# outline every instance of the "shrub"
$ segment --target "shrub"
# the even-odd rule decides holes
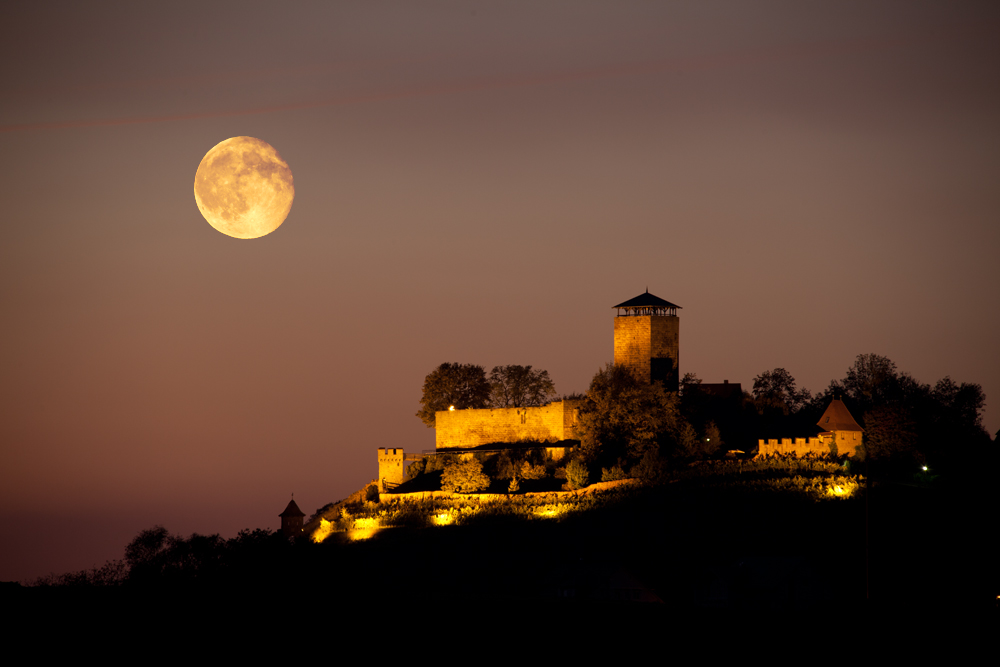
[[[514,479],[517,475],[517,468],[512,460],[509,452],[506,449],[497,456],[492,461],[495,472],[493,476],[498,479]]]
[[[509,485],[508,490],[509,493],[516,493],[520,491],[520,486],[517,477],[513,477]]]
[[[524,461],[521,468],[520,475],[524,480],[533,480],[544,479],[547,475],[547,471],[544,465],[532,465],[529,461]]]
[[[627,478],[623,470],[619,465],[616,465],[611,468],[602,468],[601,482],[617,481]]]
[[[567,482],[571,490],[580,489],[589,485],[589,470],[585,464],[578,460],[572,460],[566,467]]]
[[[662,459],[654,451],[648,451],[637,465],[632,468],[631,472],[631,476],[639,479],[647,483],[657,483],[666,473],[666,468]]]
[[[480,461],[474,458],[467,461],[452,463],[445,467],[442,477],[442,489],[449,492],[468,493],[473,493],[489,488],[490,478],[482,472],[482,465]]]
[[[427,458],[423,458],[409,464],[406,468],[406,473],[407,479],[413,479],[424,473],[427,465]]]

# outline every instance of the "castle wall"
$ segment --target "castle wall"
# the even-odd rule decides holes
[[[763,440],[758,441],[758,456],[779,455],[786,455],[790,454],[800,457],[808,455],[825,455],[831,453],[831,449],[827,441],[821,437],[791,439],[791,438]]]
[[[842,455],[847,454],[853,456],[856,452],[857,448],[861,446],[862,442],[862,432],[858,431],[833,431],[837,448],[837,454]]]
[[[556,442],[568,439],[577,439],[578,409],[580,401],[559,401],[540,407],[438,411],[435,416],[436,448],[470,448],[493,443],[513,443],[531,440],[542,442]]]
[[[679,354],[679,318],[675,316],[619,316],[614,319],[614,364],[631,368],[644,382],[661,381],[669,391],[677,391],[678,386]]]

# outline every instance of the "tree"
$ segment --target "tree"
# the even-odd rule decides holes
[[[872,408],[886,403],[895,398],[899,387],[899,378],[896,371],[896,364],[886,357],[875,354],[859,354],[843,382],[844,388],[861,408],[861,412],[867,412]]]
[[[694,390],[696,390],[698,385],[702,384],[702,380],[694,373],[689,372],[684,375],[680,382],[680,388],[679,390],[682,397]]]
[[[797,390],[795,378],[785,368],[776,368],[771,371],[766,371],[755,378],[752,393],[759,411],[769,408],[781,409],[784,414],[795,413],[810,401],[811,395],[807,389]]]
[[[638,462],[649,451],[658,452],[661,443],[673,439],[679,420],[676,394],[665,391],[659,383],[645,383],[638,379],[627,367],[610,364],[595,375],[580,411],[580,422],[582,429],[581,449],[586,461],[606,464],[616,464],[620,458]]]
[[[493,367],[490,376],[490,397],[492,406],[498,408],[537,406],[545,404],[550,397],[556,394],[554,384],[545,370],[532,370],[531,366],[508,365]]]
[[[967,463],[975,460],[974,452],[984,451],[981,447],[990,444],[990,439],[982,424],[982,416],[985,406],[985,396],[980,385],[972,383],[957,384],[948,376],[937,382],[929,394],[929,409],[917,413],[921,426],[921,450],[928,458],[928,463],[936,466],[960,464],[964,457]]]
[[[909,412],[904,406],[895,404],[877,406],[863,416],[866,430],[864,437],[864,447],[865,455],[875,460],[883,460],[911,458],[915,455],[917,442],[917,426]]]
[[[468,460],[456,462],[445,467],[442,476],[442,489],[449,492],[468,493],[473,493],[489,488],[490,478],[483,473],[481,462],[474,457]]]
[[[151,529],[143,530],[126,546],[124,559],[129,571],[129,578],[134,581],[145,581],[153,579],[160,575],[164,566],[165,555],[169,547],[171,537],[166,529],[162,526],[157,525]]]
[[[483,408],[489,406],[490,392],[490,385],[486,380],[485,369],[479,365],[443,363],[425,377],[421,402],[422,408],[415,414],[429,427],[435,427],[435,412],[447,410],[453,406],[458,409]]]
[[[932,398],[936,401],[942,414],[941,420],[947,422],[950,430],[955,431],[964,436],[980,437],[985,434],[982,422],[982,414],[985,408],[985,397],[981,385],[969,383],[956,384],[947,376],[937,382],[931,394]]]

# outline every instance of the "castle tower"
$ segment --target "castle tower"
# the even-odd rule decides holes
[[[402,448],[378,448],[379,477],[378,482],[379,491],[383,493],[401,484],[405,481],[405,466],[406,454]]]
[[[679,319],[676,312],[680,307],[647,292],[613,307],[618,311],[614,323],[614,364],[631,368],[639,377],[647,382],[661,382],[666,390],[676,392],[679,385]]]
[[[293,537],[302,533],[303,525],[303,519],[305,515],[292,498],[283,512],[279,516],[281,519],[281,532],[286,536]]]

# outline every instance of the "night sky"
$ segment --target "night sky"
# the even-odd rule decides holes
[[[434,434],[416,416],[424,376],[440,363],[521,364],[548,370],[560,393],[585,391],[594,372],[612,358],[613,306],[646,290],[682,306],[680,372],[751,387],[755,375],[782,366],[814,393],[843,376],[860,352],[885,355],[924,384],[943,378],[981,384],[987,396],[986,429],[1000,430],[1000,263],[1000,13],[995,2],[570,2],[216,3],[5,2],[0,8],[0,140],[3,222],[0,226],[0,581],[91,567],[118,556],[138,531],[159,524],[183,535],[276,526],[291,493],[306,513],[346,496],[377,476],[375,447],[433,448]],[[285,224],[260,240],[235,240],[210,228],[194,205],[193,176],[205,152],[224,139],[245,134],[271,143],[292,168],[297,196]]]

